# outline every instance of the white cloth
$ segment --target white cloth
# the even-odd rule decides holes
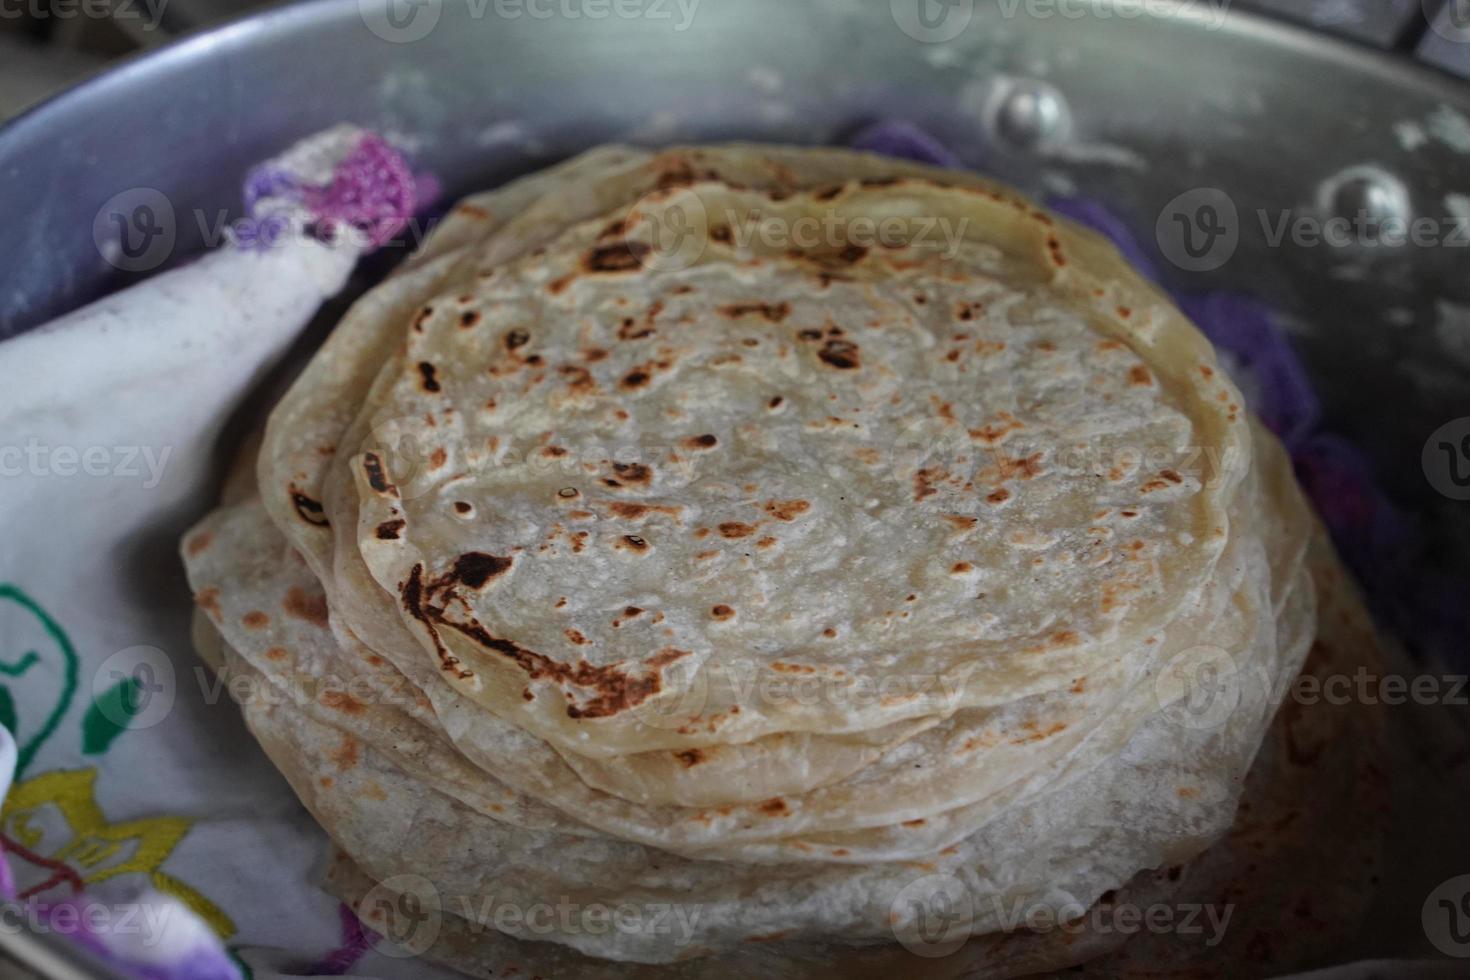
[[[217,444],[223,425],[282,355],[325,300],[342,289],[358,257],[346,244],[334,249],[297,234],[255,253],[228,246],[0,345],[0,617],[0,716],[12,714],[23,763],[0,828],[35,856],[71,869],[91,896],[121,895],[180,883],[219,913],[207,917],[244,960],[303,967],[344,944],[337,902],[313,885],[326,840],[245,731],[238,709],[194,656],[189,635],[190,598],[177,555],[181,533],[208,508],[222,469]],[[315,160],[305,179],[320,180],[322,159],[341,158],[357,131],[338,129],[281,160]],[[22,894],[56,876],[52,869],[12,852],[5,854]],[[103,696],[130,677],[140,680],[132,711]],[[72,898],[68,881],[34,892],[40,902]],[[8,785],[13,755],[2,771]]]

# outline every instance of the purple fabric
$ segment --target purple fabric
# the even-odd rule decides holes
[[[1265,424],[1294,452],[1321,422],[1321,406],[1303,364],[1292,348],[1284,331],[1273,322],[1271,310],[1258,300],[1235,293],[1216,291],[1175,296],[1183,311],[1217,347],[1229,353],[1252,378],[1256,400],[1252,407]]]
[[[1127,225],[1111,211],[1099,203],[1083,198],[1051,198],[1046,203],[1052,210],[1108,238],[1123,254],[1133,267],[1151,281],[1159,282],[1161,277],[1152,256],[1143,249]]]
[[[1377,518],[1378,500],[1367,460],[1353,444],[1334,434],[1321,434],[1308,439],[1294,455],[1299,481],[1318,504],[1318,511],[1327,527],[1336,535],[1367,541]]]
[[[1297,475],[1327,525],[1341,554],[1360,580],[1379,619],[1405,641],[1412,652],[1451,664],[1465,664],[1464,638],[1470,634],[1470,581],[1427,568],[1425,529],[1399,510],[1375,485],[1370,462],[1351,442],[1333,434],[1316,434],[1295,453]]]
[[[341,945],[301,972],[306,976],[337,976],[348,972],[375,943],[377,935],[364,927],[355,913],[346,904],[339,904],[339,923],[341,931]]]
[[[16,886],[13,872],[4,853],[4,848],[0,846],[0,896],[12,900],[16,899]],[[8,791],[8,782],[0,785],[0,796],[4,796],[4,791]]]
[[[957,169],[962,164],[957,156],[926,132],[911,123],[899,120],[884,120],[866,127],[854,136],[850,141],[852,148],[886,156]]]

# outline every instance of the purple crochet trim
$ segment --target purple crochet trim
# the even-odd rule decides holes
[[[253,213],[262,200],[270,198],[285,198],[298,201],[300,197],[300,185],[295,176],[288,171],[273,164],[266,163],[253,168],[247,175],[244,190],[244,203],[247,213]]]
[[[331,182],[324,187],[304,187],[304,201],[325,234],[330,234],[338,223],[349,225],[367,235],[372,248],[380,247],[404,229],[418,207],[418,182],[403,156],[378,135],[367,134],[350,154],[337,164]]]
[[[1306,369],[1268,306],[1249,296],[1224,291],[1174,292],[1174,300],[1214,343],[1263,423],[1278,435],[1291,453],[1299,480],[1330,532],[1343,559],[1363,583],[1377,617],[1420,652],[1451,660],[1462,660],[1464,636],[1470,635],[1470,582],[1424,569],[1424,550],[1416,527],[1377,487],[1369,461],[1357,447],[1339,435],[1320,431],[1321,406]],[[1051,209],[1107,237],[1145,277],[1160,283],[1159,266],[1125,222],[1099,202],[1081,198],[1048,200]],[[959,166],[952,154],[909,123],[888,120],[867,128],[852,141],[857,148],[949,167]]]
[[[378,935],[365,928],[354,912],[346,904],[340,904],[338,909],[341,934],[341,945],[301,972],[306,976],[339,976],[351,970],[366,952],[372,948]]]
[[[439,197],[440,185],[431,174],[414,174],[404,156],[379,135],[369,133],[335,166],[331,180],[325,185],[303,184],[295,174],[277,164],[263,164],[248,172],[243,195],[248,219],[235,225],[236,243],[245,250],[262,251],[275,245],[291,230],[292,221],[288,208],[265,210],[271,201],[299,204],[306,210],[317,235],[328,241],[345,225],[364,236],[368,252],[382,246],[402,232],[416,213]]]

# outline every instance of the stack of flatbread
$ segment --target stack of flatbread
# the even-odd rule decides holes
[[[251,472],[184,541],[201,653],[234,678],[250,728],[339,849],[329,880],[369,923],[424,954],[478,975],[584,976],[1019,975],[1091,960],[1104,972],[1149,967],[1295,960],[1349,919],[1371,870],[1371,721],[1357,708],[1283,705],[1321,629],[1317,663],[1348,671],[1371,655],[1371,633],[1274,440],[1257,427],[1205,339],[1101,239],[980,178],[852,153],[740,146],[663,151],[603,148],[459,205],[414,259],[352,308],[272,413]],[[1221,936],[1109,927],[1119,903],[1218,903],[1251,904]],[[1310,925],[1278,934],[1296,888],[1315,896]],[[1336,807],[1360,809],[1361,833],[1321,819]]]

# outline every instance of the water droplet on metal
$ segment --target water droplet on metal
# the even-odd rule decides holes
[[[1399,178],[1377,167],[1365,165],[1348,168],[1324,180],[1318,188],[1318,206],[1324,218],[1345,220],[1351,223],[1361,244],[1376,245],[1387,232],[1401,234],[1412,219],[1411,197],[1407,187]]]
[[[1015,148],[1029,150],[1057,142],[1068,133],[1071,123],[1070,110],[1059,91],[1047,83],[1034,80],[1019,80],[1010,84],[1002,94],[994,113],[994,127],[997,135]]]

